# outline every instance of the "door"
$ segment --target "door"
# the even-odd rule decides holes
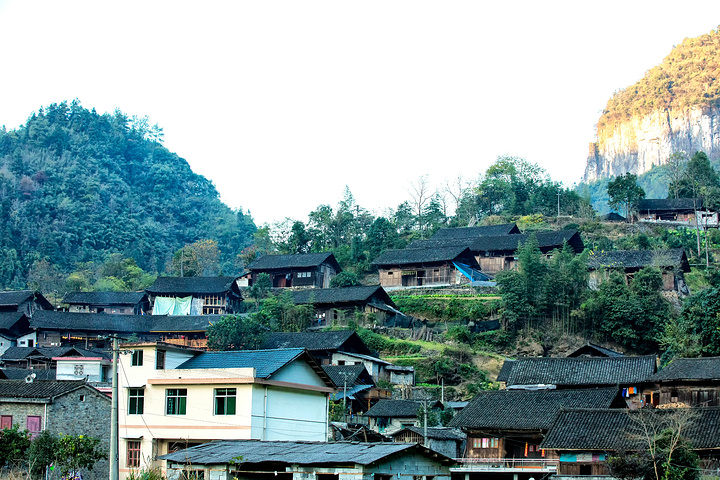
[[[27,418],[27,430],[31,433],[31,438],[35,438],[39,434],[41,430],[41,416],[32,416],[28,415]]]
[[[0,429],[11,429],[12,427],[12,416],[10,415],[2,415],[0,418]]]

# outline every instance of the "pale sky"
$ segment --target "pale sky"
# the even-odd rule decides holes
[[[320,204],[337,205],[347,184],[359,205],[379,214],[409,198],[409,184],[426,174],[435,188],[459,175],[474,179],[503,154],[518,156],[544,167],[554,179],[570,185],[580,180],[597,119],[612,93],[637,81],[685,38],[709,32],[720,24],[720,1],[511,1],[302,1],[64,1],[0,0],[0,124],[14,130],[42,106],[77,98],[85,108],[147,117],[164,129],[166,147],[188,161],[194,171],[211,179],[229,207],[250,210],[258,226],[289,217],[302,220]]]

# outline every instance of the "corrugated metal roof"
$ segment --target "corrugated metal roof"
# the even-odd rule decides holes
[[[178,366],[177,369],[205,369],[228,368],[256,368],[256,378],[267,378],[280,369],[302,355],[306,351],[301,348],[293,348],[289,349],[257,350],[222,351],[218,352],[203,352]]]

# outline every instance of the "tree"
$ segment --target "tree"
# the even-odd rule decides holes
[[[423,217],[427,205],[430,200],[432,195],[427,175],[422,175],[414,182],[410,182],[409,191],[412,201],[412,208],[418,228],[422,237],[424,230],[425,224]]]
[[[357,274],[347,271],[342,271],[332,278],[330,282],[330,287],[344,287],[357,286],[361,285],[359,280]]]
[[[20,467],[24,463],[26,456],[26,452],[30,445],[30,438],[28,430],[20,430],[17,423],[10,428],[6,428],[0,431],[0,468],[7,465],[12,468]]]
[[[612,209],[618,209],[623,206],[625,210],[625,217],[630,219],[630,213],[636,208],[639,201],[645,197],[645,192],[641,187],[637,185],[637,176],[628,172],[628,173],[616,177],[608,183],[607,192],[610,198],[609,205]]]
[[[699,458],[685,438],[685,433],[691,426],[697,414],[690,408],[680,408],[669,410],[645,408],[626,412],[631,421],[630,427],[626,433],[630,445],[636,446],[629,452],[621,452],[609,458],[608,463],[611,475],[624,480],[697,480],[699,476]]]
[[[260,310],[260,302],[268,295],[271,290],[272,286],[270,275],[266,273],[259,273],[253,285],[248,288],[247,291],[250,297],[254,299],[256,308],[256,312]]]
[[[671,155],[666,162],[669,180],[668,185],[668,198],[673,198],[677,199],[680,198],[680,189],[682,188],[681,183],[685,175],[685,171],[688,160],[688,156],[686,152],[680,151],[682,152],[676,152]]]
[[[252,350],[260,348],[266,339],[269,330],[263,322],[263,316],[255,314],[248,317],[237,315],[230,315],[222,317],[219,321],[210,324],[207,329],[208,349],[213,350]]]

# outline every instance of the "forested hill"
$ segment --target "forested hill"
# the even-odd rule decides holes
[[[252,242],[252,235],[256,228],[250,216],[232,210],[220,201],[218,192],[208,179],[194,173],[186,161],[161,145],[162,129],[148,125],[147,118],[129,117],[121,112],[101,114],[83,108],[77,100],[71,103],[53,104],[35,113],[17,130],[0,129],[0,288],[15,288],[24,286],[29,271],[38,261],[45,260],[65,273],[76,269],[79,262],[99,262],[114,252],[134,259],[147,272],[163,272],[173,253],[186,244],[203,239],[217,240],[223,270],[230,275],[237,254]]]

